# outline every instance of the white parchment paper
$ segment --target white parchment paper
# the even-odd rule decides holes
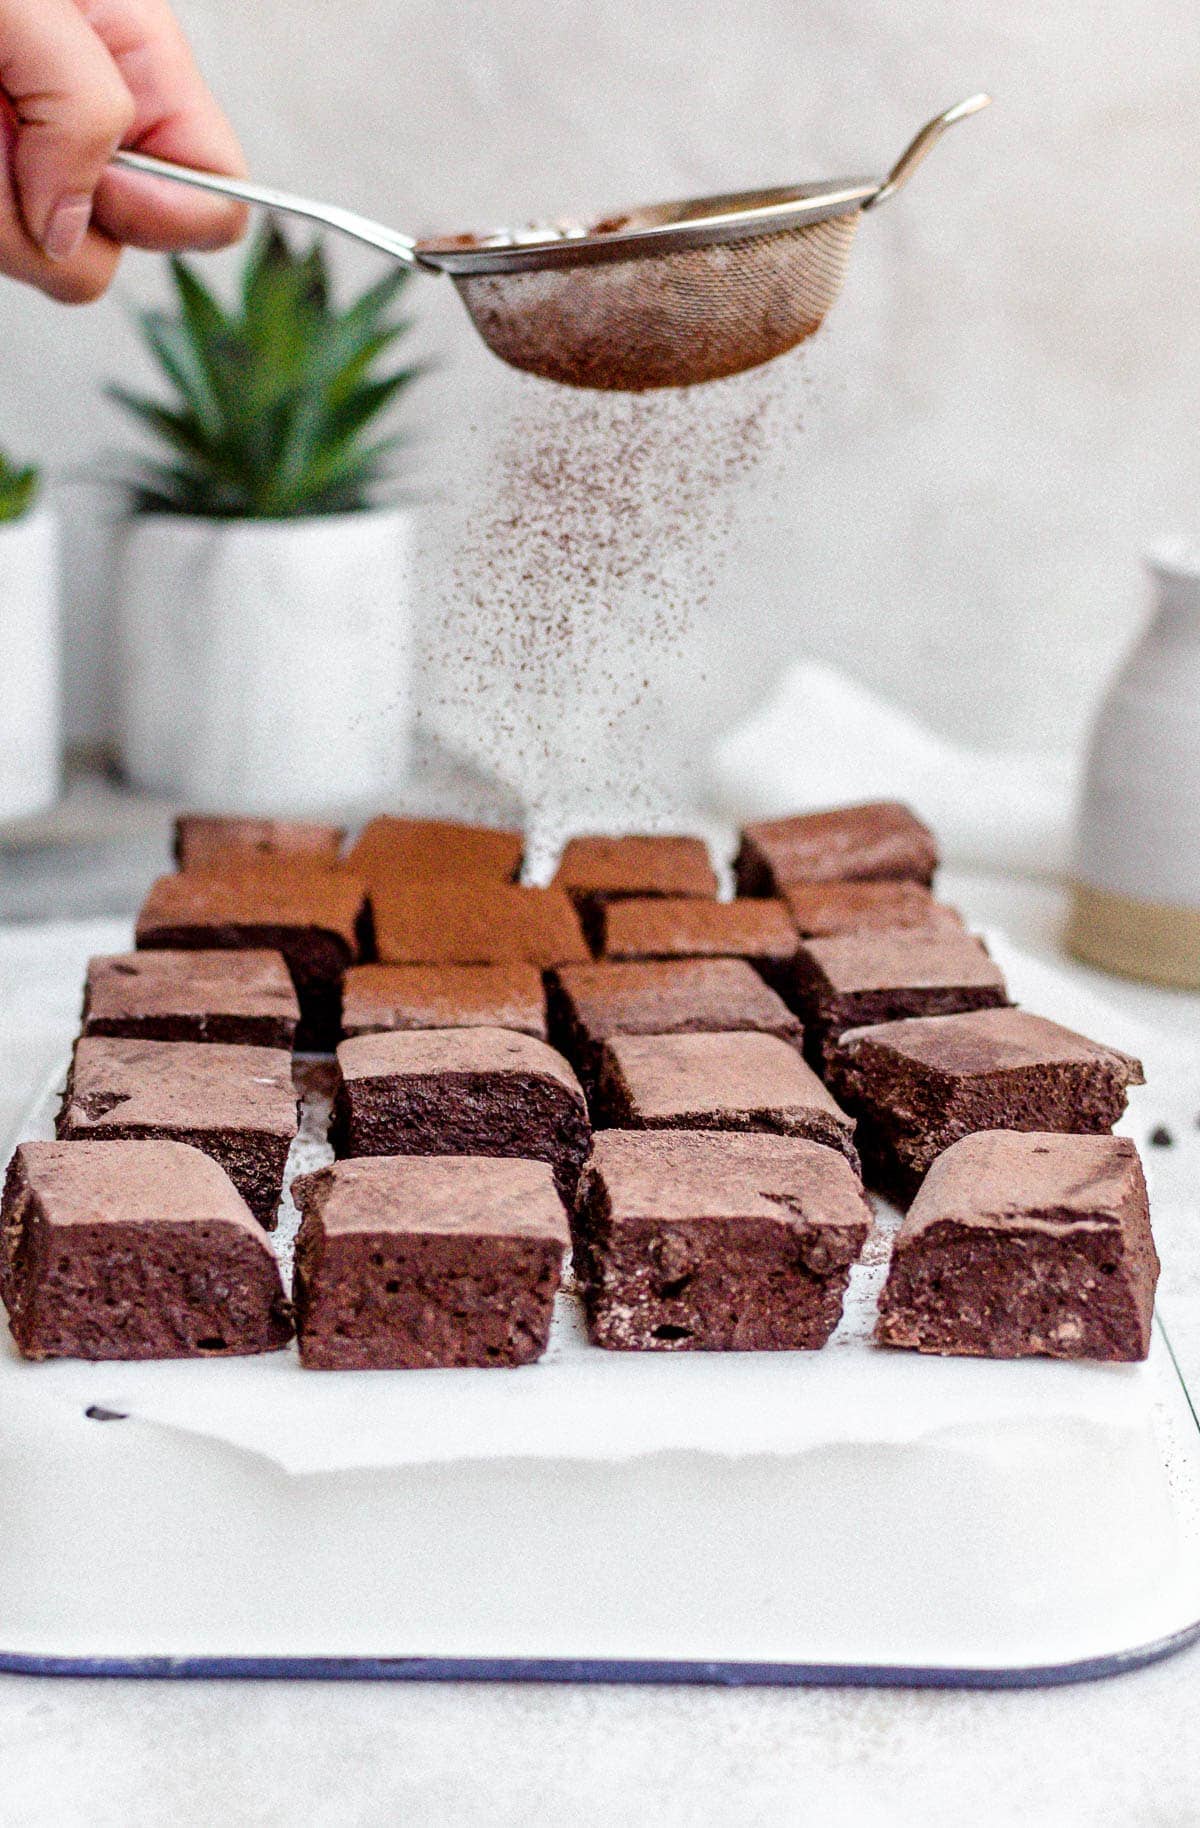
[[[5,1336],[0,1356],[0,1402],[98,1408],[226,1442],[265,1456],[290,1473],[470,1460],[522,1458],[620,1460],[678,1449],[730,1456],[790,1454],[830,1443],[907,1442],[1064,1418],[1110,1432],[1147,1429],[1163,1376],[1173,1376],[1161,1341],[1147,1366],[946,1360],[875,1349],[869,1339],[896,1214],[877,1205],[877,1228],[852,1279],[842,1324],[828,1346],[819,1353],[739,1354],[617,1354],[588,1346],[573,1296],[560,1296],[549,1351],[540,1363],[519,1369],[328,1373],[301,1371],[295,1349],[255,1358],[134,1364],[24,1363]],[[1141,1143],[1154,1121],[1156,1081],[1200,1088],[1200,1070],[1179,1048],[1114,1017],[1071,977],[1023,954],[997,934],[990,942],[1018,1001],[1096,1037],[1143,1054],[1151,1085],[1134,1096],[1124,1127]],[[1156,1236],[1165,1262],[1192,1228],[1172,1198],[1155,1201]],[[320,1110],[314,1106],[293,1153],[291,1172],[304,1171],[330,1158],[321,1136]],[[51,1135],[55,1101],[49,1089],[19,1131],[25,1137]],[[286,1269],[297,1215],[288,1200],[276,1241]]]

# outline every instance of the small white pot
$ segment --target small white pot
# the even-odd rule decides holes
[[[1156,612],[1105,698],[1091,738],[1079,819],[1074,907],[1070,938],[1073,949],[1091,961],[1131,976],[1200,989],[1200,556],[1179,553],[1150,560],[1148,568],[1156,589]]]
[[[57,523],[51,511],[43,506],[15,521],[0,523],[0,820],[25,817],[45,809],[56,800],[60,785],[59,628],[59,565]]]
[[[394,792],[406,771],[411,729],[409,694],[412,646],[411,559],[412,512],[392,508],[350,514],[267,521],[215,521],[163,514],[134,516],[125,529],[118,565],[118,615],[121,645],[121,735],[124,770],[135,786],[205,809],[268,815],[352,810]]]

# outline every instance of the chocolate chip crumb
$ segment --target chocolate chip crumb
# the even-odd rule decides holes
[[[1148,1141],[1150,1145],[1159,1148],[1168,1148],[1174,1146],[1174,1137],[1171,1131],[1164,1125],[1158,1125],[1149,1134]]]

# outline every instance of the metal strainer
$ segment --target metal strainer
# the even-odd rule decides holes
[[[494,353],[515,367],[574,386],[630,391],[697,384],[757,366],[794,347],[818,329],[839,291],[860,214],[895,193],[949,126],[986,106],[989,98],[978,93],[936,117],[920,130],[885,179],[844,180],[717,196],[639,208],[585,225],[559,223],[482,235],[415,240],[345,210],[127,151],[116,155],[117,164],[323,223],[365,242],[417,269],[449,272],[481,337]]]

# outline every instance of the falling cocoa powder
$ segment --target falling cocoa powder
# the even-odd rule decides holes
[[[580,391],[513,375],[509,381],[514,406],[488,457],[478,502],[465,503],[438,635],[442,681],[434,720],[521,794],[537,838],[550,847],[567,831],[607,823],[662,825],[695,799],[696,715],[703,717],[705,629],[750,491],[772,486],[802,418],[806,376],[802,351],[767,367],[702,387],[630,395]]]

